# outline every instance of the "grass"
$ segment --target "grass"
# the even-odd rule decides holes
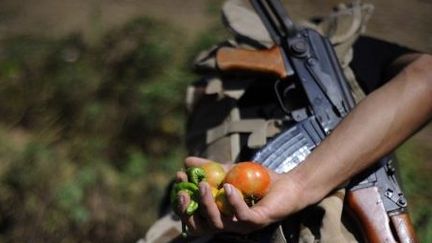
[[[432,200],[432,191],[430,187],[432,180],[431,176],[432,168],[428,161],[431,155],[430,148],[430,144],[424,143],[417,140],[410,140],[402,146],[397,153],[399,160],[400,173],[404,192],[405,192],[408,199],[409,206],[408,204],[409,211],[413,220],[414,226],[417,232],[420,242],[432,242],[432,208],[430,207]]]
[[[32,36],[15,37],[1,41],[0,76],[0,152],[0,242],[20,242],[24,241],[45,242],[129,242],[138,239],[157,216],[154,210],[175,170],[181,166],[181,159],[185,153],[182,146],[183,128],[183,94],[186,86],[194,76],[179,61],[184,59],[186,44],[174,39],[182,34],[167,24],[144,18],[129,23],[107,34],[99,44],[87,45],[80,36],[70,36],[59,40],[45,39]]]

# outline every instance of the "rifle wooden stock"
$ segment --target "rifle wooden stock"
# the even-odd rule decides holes
[[[408,213],[401,213],[395,214],[389,217],[384,207],[384,205],[377,187],[369,187],[347,192],[347,201],[350,208],[353,211],[360,222],[365,235],[370,243],[393,242],[410,243],[417,242],[416,235]]]
[[[384,242],[388,243],[393,242],[395,243],[396,241],[391,230],[389,218],[385,209],[379,193],[377,187],[368,187],[366,188],[358,189],[354,191],[349,191],[347,195],[348,204],[351,209],[359,220],[361,224],[365,234],[368,239],[369,243],[380,243]]]
[[[392,222],[398,238],[399,238],[399,242],[406,243],[411,243],[418,242],[415,231],[412,224],[409,214],[405,213],[400,213],[402,214],[398,214],[390,216]]]
[[[235,48],[224,47],[218,50],[216,57],[216,61],[219,69],[223,71],[252,71],[271,74],[275,75],[281,78],[287,77],[288,75],[280,49],[277,45],[269,49],[259,50],[251,50]]]

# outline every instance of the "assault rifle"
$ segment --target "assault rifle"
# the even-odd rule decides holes
[[[287,172],[302,162],[313,149],[319,145],[354,107],[355,103],[330,41],[312,29],[299,27],[290,18],[279,0],[250,0],[253,6],[275,44],[272,48],[264,50],[249,50],[223,47],[219,49],[216,58],[219,69],[223,71],[236,70],[265,72],[277,76],[278,80],[275,84],[275,90],[280,106],[296,123],[287,127],[283,132],[273,139],[254,155],[253,160],[258,162],[279,173]],[[369,242],[416,242],[416,237],[413,227],[407,212],[407,203],[399,186],[392,163],[393,159],[390,155],[382,158],[373,166],[353,179],[348,187],[347,201],[349,207],[361,224],[361,228]],[[284,84],[292,82],[306,95],[307,103],[304,108],[292,111],[285,107],[284,92]]]

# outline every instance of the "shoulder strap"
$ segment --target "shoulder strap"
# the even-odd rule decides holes
[[[353,72],[349,67],[349,63],[352,61],[353,55],[352,47],[354,43],[361,34],[365,32],[366,26],[373,12],[374,8],[373,4],[364,4],[359,1],[355,1],[349,4],[339,4],[330,15],[321,19],[318,23],[306,22],[304,24],[318,31],[329,38],[335,49],[335,50],[351,89],[355,100],[358,102],[366,96],[358,83]]]

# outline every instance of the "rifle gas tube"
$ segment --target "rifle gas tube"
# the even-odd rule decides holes
[[[279,0],[251,0],[252,5],[262,21],[275,44],[272,49],[255,51],[230,48],[221,48],[218,52],[216,57],[218,66],[221,70],[236,70],[264,72],[276,76],[281,80],[275,83],[275,89],[281,108],[298,123],[287,127],[283,132],[273,139],[254,155],[253,160],[258,162],[280,173],[289,171],[303,161],[308,155],[339,123],[352,109],[355,103],[332,46],[328,39],[311,29],[296,26],[290,18]],[[369,242],[415,242],[416,238],[412,225],[406,212],[406,202],[400,189],[394,174],[388,173],[391,169],[389,157],[385,157],[372,168],[364,172],[352,181],[348,195],[349,205],[360,220]],[[302,89],[309,103],[300,111],[290,111],[285,108],[279,85],[290,80],[294,82],[296,86]],[[375,202],[375,208],[369,205]],[[396,232],[395,236],[392,231]]]

